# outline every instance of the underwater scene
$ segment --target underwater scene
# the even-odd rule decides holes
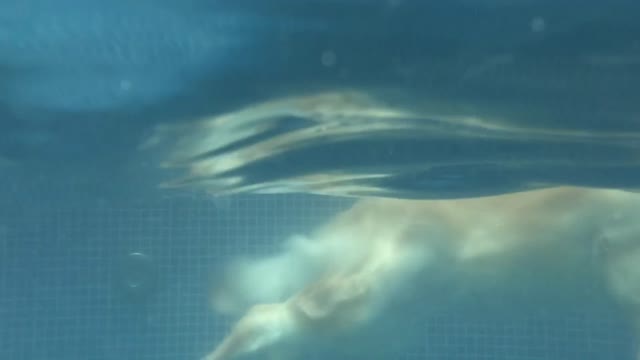
[[[460,360],[640,360],[640,61],[640,2],[633,0],[437,0],[0,0],[0,360],[109,360],[296,360],[301,359]]]

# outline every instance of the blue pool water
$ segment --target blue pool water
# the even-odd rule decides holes
[[[1,358],[25,360],[42,358],[75,360],[94,359],[198,359],[226,334],[231,323],[228,318],[216,317],[208,304],[208,295],[216,270],[232,257],[242,254],[267,254],[276,251],[280,240],[292,233],[303,232],[346,206],[350,201],[301,195],[270,197],[242,196],[226,202],[199,197],[164,198],[151,201],[88,199],[82,185],[58,185],[14,176],[2,184],[12,191],[3,193],[0,211],[0,264]],[[497,319],[481,314],[442,313],[426,319],[418,318],[406,326],[416,335],[414,340],[393,347],[394,333],[381,328],[376,334],[376,340],[390,343],[385,359],[515,359],[632,359],[633,343],[629,327],[622,314],[611,308],[577,308],[532,314],[528,313]],[[152,262],[151,270],[157,279],[157,287],[148,287],[146,296],[132,297],[120,280],[124,276],[136,277],[136,272],[127,273],[127,255],[136,252],[146,254]],[[351,347],[335,348],[326,345],[310,349],[309,358],[353,359]],[[352,347],[368,345],[355,343]]]
[[[155,0],[0,0],[0,359],[21,360],[196,360],[208,353],[228,332],[233,319],[214,314],[208,298],[223,266],[236,256],[272,254],[293,233],[307,233],[355,201],[341,195],[434,198],[475,196],[558,185],[580,185],[638,190],[640,59],[639,1],[477,0]],[[315,343],[304,350],[303,358],[355,360],[375,355],[384,360],[459,359],[631,360],[637,351],[627,318],[616,307],[576,305],[570,309],[551,309],[540,303],[540,311],[497,316],[466,309],[378,321],[361,337]],[[213,196],[223,192],[235,194],[230,197]]]

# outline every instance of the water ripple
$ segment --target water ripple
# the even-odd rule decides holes
[[[182,125],[159,126],[143,147],[167,150],[163,167],[187,172],[182,178],[163,184],[172,188],[199,188],[218,195],[238,193],[286,193],[297,192],[359,197],[368,196],[406,198],[444,198],[477,196],[562,185],[602,187],[635,188],[640,178],[638,171],[640,131],[596,130],[542,126],[517,116],[491,116],[491,111],[469,110],[385,95],[381,92],[345,90],[292,97],[280,98],[248,106],[236,111]]]

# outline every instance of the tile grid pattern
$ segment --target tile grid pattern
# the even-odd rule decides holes
[[[274,197],[240,197],[229,200],[176,198],[136,205],[97,202],[94,206],[38,207],[20,206],[18,202],[6,201],[0,207],[0,358],[20,360],[40,359],[90,360],[197,359],[209,350],[228,330],[229,320],[215,318],[207,306],[207,290],[217,267],[230,257],[240,254],[265,254],[276,250],[278,241],[292,234],[306,231],[349,203],[316,197],[291,195]],[[422,331],[420,342],[396,358],[401,360],[434,359],[446,360],[519,359],[567,360],[572,359],[624,359],[630,351],[630,338],[616,318],[592,313],[575,313],[562,318],[531,317],[488,322],[464,319],[453,314],[444,314],[416,327]],[[158,279],[156,287],[141,302],[127,298],[118,274],[127,255],[132,252],[144,253],[151,259]]]

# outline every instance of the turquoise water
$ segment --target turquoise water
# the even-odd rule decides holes
[[[225,264],[236,256],[273,254],[286,236],[308,232],[351,204],[354,197],[453,198],[494,194],[567,184],[638,189],[640,48],[639,2],[630,0],[573,2],[544,0],[501,1],[335,0],[204,1],[0,0],[0,360],[200,359],[222,340],[234,320],[215,314],[209,303],[210,292]],[[632,359],[636,348],[625,315],[610,304],[583,304],[560,310],[541,303],[538,310],[487,313],[471,307],[427,316],[418,310],[390,313],[357,335],[311,341],[301,356],[312,359],[499,359]]]
[[[214,201],[201,198],[171,198],[160,200],[82,200],[87,190],[79,186],[58,186],[17,177],[12,179],[11,192],[3,195],[1,236],[2,270],[0,277],[2,321],[2,357],[9,359],[37,359],[45,356],[54,359],[196,359],[208,352],[226,333],[232,320],[215,316],[208,304],[208,293],[216,273],[230,258],[243,254],[261,255],[276,251],[279,241],[290,234],[306,230],[345,207],[349,201],[307,196],[289,195],[274,197],[239,197],[222,207]],[[610,307],[579,306],[569,309],[552,309],[540,304],[541,310],[534,313],[523,311],[500,317],[471,310],[457,309],[426,318],[417,316],[393,328],[393,318],[379,322],[378,328],[347,343],[334,342],[314,344],[306,353],[312,358],[351,359],[373,340],[381,345],[376,353],[387,359],[511,359],[515,358],[576,359],[631,359],[632,339],[623,314]],[[131,267],[129,253],[144,253],[152,264],[137,264],[154,276],[149,277]],[[131,279],[141,282],[141,292],[132,291],[126,283]],[[398,343],[401,329],[413,338]],[[60,195],[51,198],[50,190]]]

